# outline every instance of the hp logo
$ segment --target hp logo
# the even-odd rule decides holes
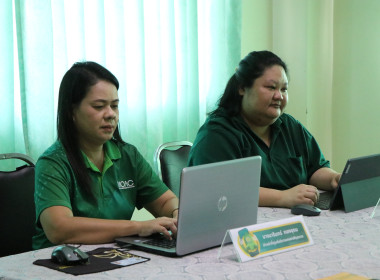
[[[228,204],[227,197],[225,196],[221,196],[218,201],[217,208],[218,206],[218,211],[221,212],[225,211],[225,208],[226,210]]]

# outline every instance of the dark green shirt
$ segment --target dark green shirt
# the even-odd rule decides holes
[[[37,220],[36,225],[37,234],[33,237],[33,244],[34,250],[54,245],[47,238],[39,222],[39,217],[43,210],[52,206],[64,206],[71,209],[74,216],[107,219],[120,219],[129,220],[132,216],[135,207],[140,208],[158,198],[168,189],[153,171],[151,167],[135,147],[129,144],[122,144],[111,141],[105,142],[105,159],[103,173],[83,154],[86,166],[93,183],[93,188],[96,198],[96,203],[88,199],[87,195],[80,190],[64,149],[58,140],[38,159],[35,171],[35,199]]]
[[[261,183],[261,187],[265,187],[282,190],[290,188],[301,183],[308,184],[310,178],[316,170],[322,167],[329,167],[329,162],[324,157],[316,141],[303,125],[288,114],[282,114],[271,127],[271,144],[269,148],[250,128],[240,116],[228,117],[223,111],[213,115],[210,115],[204,124],[199,130],[190,152],[188,165],[191,166],[258,155],[262,157]]]

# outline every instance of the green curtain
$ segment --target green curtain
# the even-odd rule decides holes
[[[0,133],[1,142],[0,153],[18,152],[28,154],[37,161],[40,154],[56,140],[56,112],[59,84],[64,74],[75,61],[92,60],[103,65],[116,75],[120,82],[119,96],[120,100],[120,128],[123,139],[137,146],[148,161],[152,162],[155,149],[163,142],[182,140],[193,141],[198,129],[205,119],[207,113],[213,109],[225,86],[226,81],[233,72],[240,59],[241,1],[234,0],[48,0],[0,0],[0,78],[3,89],[0,93],[2,107]]]

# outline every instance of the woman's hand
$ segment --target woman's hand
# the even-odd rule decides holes
[[[138,235],[141,236],[148,236],[155,233],[159,233],[163,234],[166,238],[171,239],[172,239],[172,236],[176,236],[177,230],[177,219],[173,218],[164,217],[160,217],[152,220],[138,222],[140,223],[140,227]]]
[[[311,185],[301,184],[300,185],[294,186],[294,187],[287,190],[282,191],[282,200],[281,204],[285,207],[291,208],[292,207],[299,204],[308,204],[313,205],[318,201],[319,197],[319,192],[317,188]]]

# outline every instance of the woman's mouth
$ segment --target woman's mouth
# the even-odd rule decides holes
[[[102,126],[101,129],[105,130],[107,132],[113,132],[114,128],[112,125],[108,125],[106,126]]]

